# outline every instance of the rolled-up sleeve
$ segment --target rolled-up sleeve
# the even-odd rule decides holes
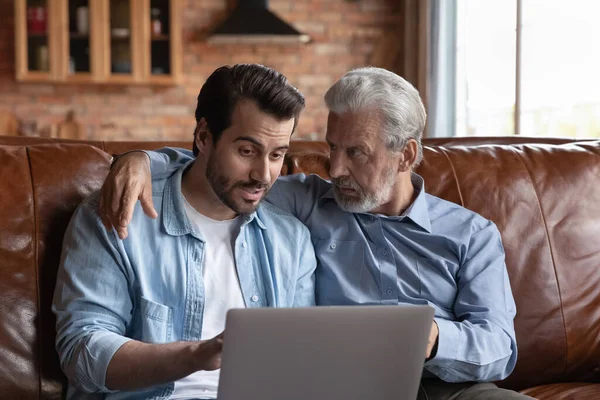
[[[131,320],[132,304],[126,263],[119,252],[117,242],[113,232],[107,232],[101,224],[96,212],[98,196],[93,196],[79,207],[71,220],[65,236],[52,307],[57,319],[56,326],[57,330],[56,345],[62,368],[72,385],[85,392],[108,392],[105,382],[107,368],[113,356],[122,345],[131,339],[125,337],[126,328]]]
[[[515,305],[506,268],[504,252],[499,231],[491,222],[471,236],[464,263],[460,267],[457,278],[458,292],[454,307],[455,321],[440,318],[436,318],[439,330],[438,346],[436,355],[425,363],[425,368],[447,382],[482,381],[500,380],[505,378],[513,371],[517,357],[517,348],[514,329]]]

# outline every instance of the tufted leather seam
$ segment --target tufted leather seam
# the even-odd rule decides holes
[[[519,151],[515,148],[515,153],[518,159],[527,173],[536,197],[541,217],[543,222],[553,267],[560,304],[560,308],[563,325],[564,333],[565,361],[564,371],[566,371],[568,367],[568,361],[569,359],[566,320],[564,310],[562,297],[555,259],[553,248],[550,238],[546,218],[541,203],[539,194],[534,182],[532,174],[525,163]]]
[[[37,310],[36,327],[38,334],[42,332],[41,321],[39,317],[41,313],[41,299],[39,279],[39,265],[38,236],[37,208],[36,205],[36,193],[33,174],[33,170],[31,162],[30,150],[30,146],[26,146],[26,153],[29,169],[31,187],[33,218],[33,238],[32,236],[33,244],[32,249],[34,253],[34,262],[35,278],[37,301]],[[37,371],[38,375],[38,396],[42,397],[42,347],[41,349],[42,339],[37,337],[38,365]]]
[[[461,206],[465,207],[465,203],[463,197],[460,187],[456,171],[454,166],[449,156],[446,152],[443,147],[438,148],[448,161],[452,170],[459,196],[461,204]]]

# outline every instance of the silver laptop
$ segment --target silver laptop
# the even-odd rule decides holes
[[[430,306],[353,306],[337,307],[237,309],[228,311],[218,394],[218,400],[405,400],[416,400],[424,362],[427,343],[434,313]]]

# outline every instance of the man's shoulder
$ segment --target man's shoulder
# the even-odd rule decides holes
[[[65,239],[67,240],[76,232],[86,232],[87,235],[98,236],[107,236],[109,240],[114,242],[116,237],[109,233],[104,227],[100,217],[99,208],[101,196],[100,190],[93,192],[80,203],[74,212],[71,218]]]
[[[257,213],[262,223],[269,229],[276,229],[286,234],[308,233],[308,230],[302,222],[292,214],[279,208],[278,207],[267,202],[262,202],[261,205],[257,211]]]
[[[495,227],[494,223],[476,212],[453,202],[445,200],[430,194],[426,193],[426,197],[433,231],[438,227],[444,227],[456,230],[461,230],[468,231],[472,234],[491,226]]]

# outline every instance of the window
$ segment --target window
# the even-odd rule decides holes
[[[600,138],[600,47],[596,44],[600,36],[600,25],[597,21],[600,10],[600,0],[456,0],[455,25],[455,81],[453,85],[453,118],[454,136],[480,136],[517,135],[555,137]]]

